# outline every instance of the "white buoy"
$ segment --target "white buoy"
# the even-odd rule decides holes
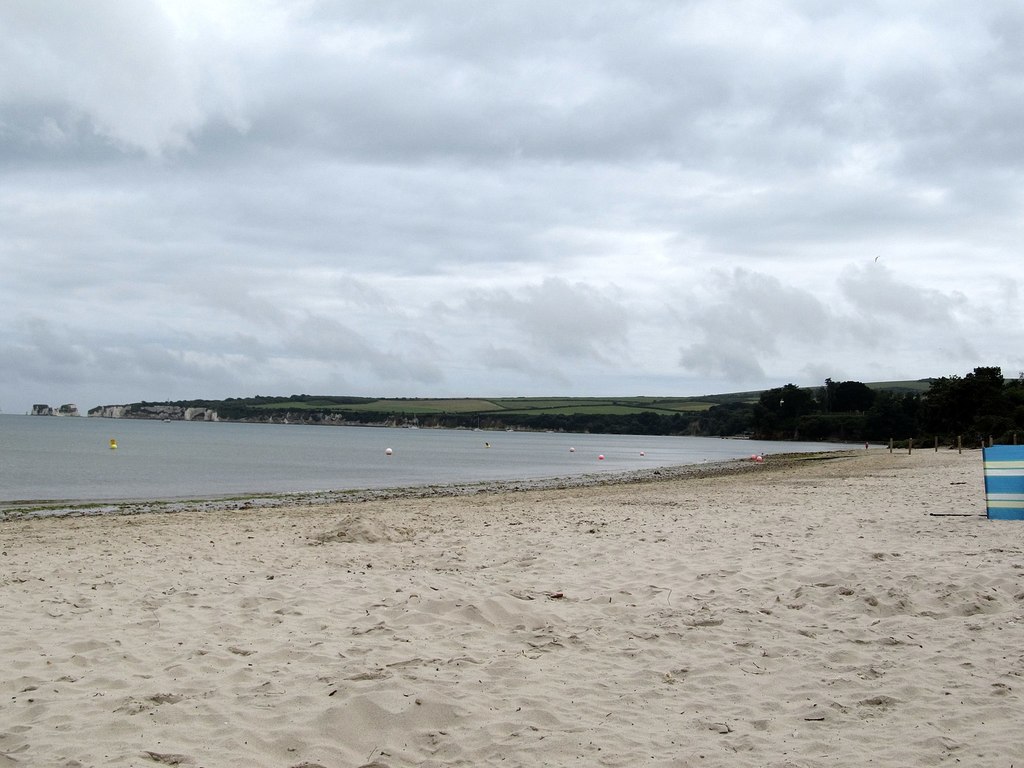
[[[640,454],[638,454],[642,457],[645,456],[645,452],[644,451],[640,451]]]
[[[390,448],[386,448],[385,453],[385,455],[390,456],[394,453],[393,452],[392,448],[388,447]]]
[[[574,453],[576,451],[575,447],[570,447],[569,450],[570,453]]]

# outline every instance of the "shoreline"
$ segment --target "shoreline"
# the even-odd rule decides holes
[[[103,515],[169,514],[190,510],[218,511],[357,503],[376,500],[437,498],[536,490],[550,490],[645,483],[678,479],[690,479],[742,474],[748,472],[770,472],[799,462],[849,458],[860,453],[860,449],[799,453],[781,453],[768,456],[763,464],[746,459],[738,459],[635,470],[543,478],[399,487],[300,492],[279,494],[234,494],[226,496],[173,499],[29,500],[0,501],[0,524],[15,520],[48,517],[73,517]]]

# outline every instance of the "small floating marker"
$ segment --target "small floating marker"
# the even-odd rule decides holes
[[[119,447],[118,446],[116,439],[110,439],[109,442],[109,447],[111,450],[115,450]]]
[[[576,451],[575,447],[570,447],[569,450],[570,453],[574,453]]]
[[[605,458],[606,457],[602,454],[601,454],[597,456],[598,460],[604,460]]]
[[[389,447],[385,449],[385,455],[390,456],[393,454],[393,449]]]
[[[491,447],[489,442],[485,442],[484,445],[485,448],[489,448]]]
[[[645,452],[644,451],[640,451],[640,454],[638,454],[642,457],[645,456]]]

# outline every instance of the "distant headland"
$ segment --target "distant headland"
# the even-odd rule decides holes
[[[677,435],[848,442],[901,440],[977,444],[983,439],[1016,443],[1024,429],[1024,374],[1007,380],[998,366],[978,367],[966,375],[914,380],[875,382],[825,380],[821,387],[801,387],[791,384],[769,390],[698,396],[403,398],[384,398],[306,394],[166,402],[143,402],[99,406],[88,411],[90,417],[151,420],[394,427]],[[78,416],[78,407],[68,403],[56,408],[41,404],[33,406],[33,415]]]

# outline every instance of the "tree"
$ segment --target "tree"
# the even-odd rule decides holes
[[[795,439],[799,437],[797,425],[799,418],[815,411],[817,407],[810,390],[800,388],[791,383],[779,388],[772,389],[762,392],[754,411],[754,436],[766,439]]]
[[[933,381],[923,403],[923,426],[933,434],[951,438],[957,435],[976,437],[1001,434],[1013,425],[1013,401],[999,367],[978,367],[962,378],[957,376],[945,377]]]
[[[836,385],[831,401],[831,410],[838,413],[853,412],[863,412],[868,410],[874,402],[876,393],[864,383],[857,381],[845,381]]]
[[[865,415],[865,439],[883,441],[893,437],[904,438],[914,436],[919,434],[920,397],[916,394],[881,391],[876,394],[874,402]]]
[[[726,403],[714,406],[699,416],[696,427],[700,435],[731,436],[745,434],[752,432],[754,427],[754,407],[748,403],[739,402],[737,403]]]

